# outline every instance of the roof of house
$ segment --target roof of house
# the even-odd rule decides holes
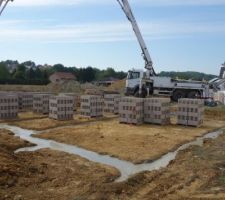
[[[62,79],[67,79],[71,80],[75,79],[75,77],[72,73],[64,72],[56,72],[51,76],[57,76],[57,78]]]

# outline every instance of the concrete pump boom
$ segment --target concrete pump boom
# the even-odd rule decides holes
[[[136,20],[133,14],[130,6],[128,0],[117,0],[121,7],[128,19],[130,21],[136,36],[142,51],[142,53],[145,63],[145,67],[148,71],[150,74],[148,75],[152,76],[156,75],[156,74],[153,67],[153,63],[147,47],[144,40],[138,25]]]
[[[14,1],[12,0],[0,0],[0,17],[2,13],[3,12],[7,5],[10,1]],[[6,1],[5,2],[5,3],[2,2]]]

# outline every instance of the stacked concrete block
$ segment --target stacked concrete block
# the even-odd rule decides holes
[[[163,125],[170,124],[170,99],[168,98],[148,98],[144,100],[144,121],[145,123],[149,123]]]
[[[120,102],[119,105],[119,119],[120,123],[134,124],[138,125],[143,123],[144,117],[144,99],[140,98],[130,97],[123,97]]]
[[[18,113],[18,97],[17,95],[9,94],[1,94],[0,97],[0,119],[13,119],[17,117]]]
[[[82,116],[91,117],[99,117],[103,115],[103,109],[104,101],[102,97],[98,95],[85,95],[81,96],[81,108],[80,113]]]
[[[121,97],[120,95],[116,94],[108,94],[104,96],[104,112],[109,113],[118,114],[119,112],[119,104]]]
[[[74,109],[74,101],[73,97],[65,96],[51,96],[49,99],[49,118],[59,120],[71,120],[73,119]]]
[[[73,93],[61,93],[58,95],[66,96],[70,96],[74,98],[74,109],[76,112],[77,109],[80,105],[80,95]]]
[[[200,99],[180,99],[178,102],[177,122],[177,124],[191,126],[200,126],[203,124],[204,112],[204,101]]]
[[[34,93],[30,92],[20,92],[19,94],[18,92],[19,102],[19,110],[23,111],[32,110],[33,108],[33,97]]]
[[[34,94],[33,99],[33,112],[38,113],[44,114],[48,114],[49,112],[49,98],[52,96],[49,94]]]

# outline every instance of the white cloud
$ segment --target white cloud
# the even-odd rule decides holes
[[[116,0],[65,0],[67,1],[59,0],[17,0],[13,2],[14,7],[15,6],[50,6],[61,5],[59,6],[66,5],[68,6],[73,5],[81,5],[94,4],[92,5],[101,4],[108,4],[115,5],[117,4]],[[137,4],[141,5],[141,4],[149,6],[168,6],[187,5],[225,5],[225,0],[130,0],[131,5],[132,4]]]
[[[58,43],[75,42],[80,42],[84,43],[89,42],[106,42],[125,41],[136,40],[136,39],[129,23],[114,22],[108,23],[99,23],[71,25],[66,25],[50,26],[46,28],[29,28],[29,26],[22,26],[23,23],[30,23],[28,22],[18,21],[13,22],[14,26],[11,25],[12,21],[1,21],[0,25],[2,29],[0,33],[0,41],[10,41],[8,42],[16,41],[27,42],[25,41],[46,42],[54,42]],[[176,22],[173,23],[165,21],[158,21],[151,23],[147,22],[139,24],[144,34],[144,37],[151,40],[158,39],[190,36],[200,34],[213,34],[211,35],[225,34],[225,24],[218,23],[218,24],[194,23],[188,22],[184,23]]]

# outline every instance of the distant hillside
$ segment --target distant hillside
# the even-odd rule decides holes
[[[177,72],[173,71],[169,72],[163,71],[158,74],[160,76],[175,78],[187,80],[191,79],[193,80],[202,81],[203,79],[207,81],[208,81],[216,77],[218,76],[216,76],[211,74],[207,74],[198,72],[191,71],[183,72]]]

